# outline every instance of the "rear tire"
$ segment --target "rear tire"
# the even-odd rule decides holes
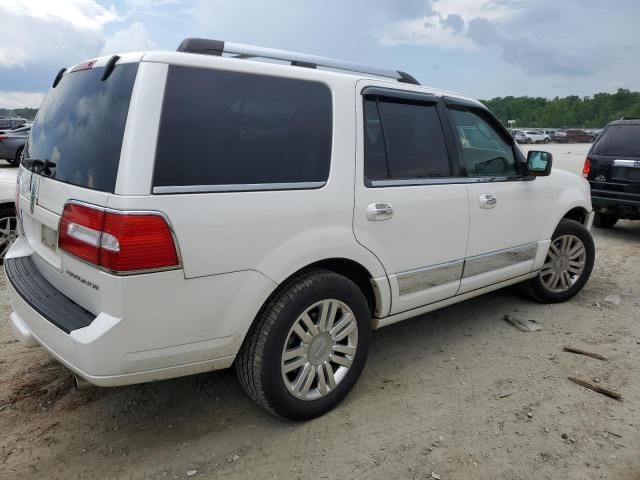
[[[549,138],[545,138],[544,141],[545,145],[546,144],[550,143],[550,139]]]
[[[23,147],[21,147],[16,151],[16,155],[14,159],[8,161],[13,166],[18,166],[20,163],[21,158],[23,151]]]
[[[0,208],[0,263],[3,263],[5,255],[11,245],[16,238],[17,234],[17,221],[15,208],[11,207]]]
[[[551,243],[545,262],[538,275],[523,284],[525,293],[537,302],[544,303],[557,303],[567,301],[578,293],[584,286],[588,280],[593,268],[595,256],[595,246],[591,234],[584,225],[573,220],[562,219],[552,236]]]
[[[531,144],[532,142],[533,141],[529,138],[527,138],[525,142],[527,144]]]
[[[264,306],[246,337],[235,362],[236,371],[242,387],[254,401],[271,413],[292,420],[307,420],[324,414],[340,403],[356,383],[365,365],[371,332],[371,314],[366,298],[356,284],[341,275],[325,270],[314,270],[303,274],[282,285],[280,289]]]
[[[604,214],[596,212],[593,223],[595,227],[600,228],[607,229],[612,228],[616,224],[619,219],[618,215],[610,214]]]

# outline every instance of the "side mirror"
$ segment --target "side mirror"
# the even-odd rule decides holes
[[[551,153],[543,151],[535,151],[533,150],[528,152],[526,165],[527,169],[526,175],[533,176],[546,176],[550,175],[551,171],[553,158]]]

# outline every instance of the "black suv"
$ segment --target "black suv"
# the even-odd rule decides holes
[[[611,122],[605,129],[591,148],[585,161],[583,175],[590,182],[593,207],[596,213],[594,221],[594,226],[602,228],[612,228],[620,218],[640,220],[640,118],[623,117],[619,120]]]

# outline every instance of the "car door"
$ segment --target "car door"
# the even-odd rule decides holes
[[[439,97],[424,93],[414,87],[389,88],[389,82],[361,81],[356,86],[356,109],[358,121],[355,198],[353,229],[357,240],[378,257],[386,270],[392,293],[391,314],[405,311],[456,295],[459,288],[469,229],[469,208],[466,187],[457,177],[456,153],[447,148],[447,137],[451,143],[453,136],[446,118],[446,111]]]
[[[541,209],[531,208],[531,204],[541,193],[541,182],[527,181],[520,173],[524,156],[504,129],[488,110],[479,105],[462,101],[449,100],[448,111],[454,129],[461,164],[467,175],[467,187],[470,211],[469,241],[460,291],[462,293],[493,284],[531,272],[538,250],[540,232],[547,213]],[[476,130],[475,141],[469,144],[462,141],[458,132],[470,129]]]

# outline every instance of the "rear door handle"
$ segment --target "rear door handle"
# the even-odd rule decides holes
[[[479,204],[480,208],[485,209],[491,209],[495,207],[497,203],[497,199],[494,195],[490,194],[482,194],[479,199]]]
[[[372,203],[367,206],[366,211],[366,216],[369,221],[381,221],[386,220],[392,218],[394,211],[392,205],[389,203]]]

